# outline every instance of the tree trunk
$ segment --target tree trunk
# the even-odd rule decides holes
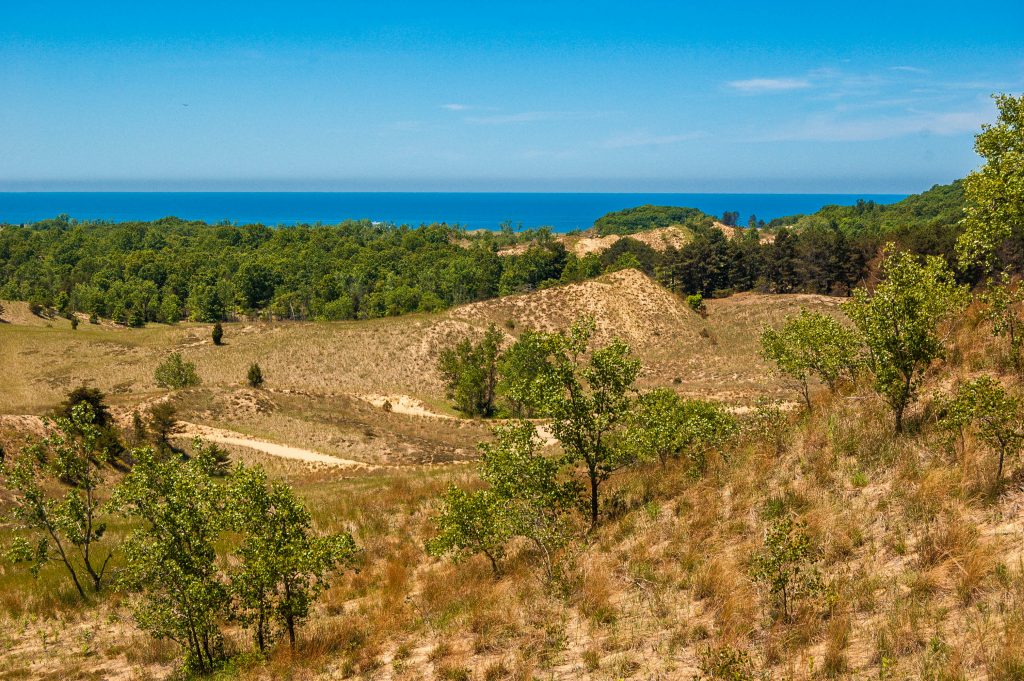
[[[259,611],[257,629],[257,642],[258,648],[261,654],[264,654],[266,649],[266,644],[264,632],[266,624],[265,623],[265,614],[264,609],[261,605]]]
[[[599,481],[596,470],[592,468],[589,473],[591,490],[590,509],[591,507],[591,531],[597,527],[599,515],[599,506],[598,502],[599,486]]]
[[[496,578],[500,575],[500,571],[497,562],[495,558],[490,551],[482,551],[489,560],[491,564],[494,577]]]

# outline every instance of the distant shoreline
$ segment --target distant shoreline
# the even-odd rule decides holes
[[[77,220],[122,222],[155,220],[170,216],[213,223],[284,225],[324,223],[333,224],[349,220],[368,220],[376,222],[413,225],[437,223],[457,224],[469,229],[500,229],[503,223],[519,228],[551,227],[556,233],[589,228],[596,219],[607,213],[646,204],[694,207],[716,217],[729,210],[740,213],[739,223],[744,225],[752,214],[765,221],[790,215],[815,212],[825,205],[853,205],[859,200],[888,204],[904,199],[906,194],[631,193],[433,192],[0,192],[0,223],[17,224],[36,222],[65,214]]]

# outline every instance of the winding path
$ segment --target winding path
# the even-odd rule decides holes
[[[317,463],[346,468],[378,468],[378,466],[361,461],[337,457],[310,450],[280,444],[254,438],[236,432],[193,423],[185,421],[178,421],[174,437],[198,437],[204,440],[221,444],[245,447],[278,457],[312,463]]]

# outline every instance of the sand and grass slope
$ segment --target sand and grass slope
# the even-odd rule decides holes
[[[492,322],[511,340],[526,328],[549,330],[564,328],[584,315],[594,316],[602,341],[616,335],[626,340],[645,363],[644,384],[670,384],[687,394],[704,394],[739,401],[764,392],[789,394],[757,356],[758,332],[765,323],[775,323],[802,306],[834,311],[840,299],[819,296],[739,294],[727,299],[709,301],[706,318],[696,314],[679,298],[636,270],[625,270],[584,282],[466,305],[436,314],[350,322],[242,322],[225,324],[225,345],[213,346],[208,325],[184,323],[172,326],[153,324],[141,329],[83,323],[73,332],[67,320],[32,317],[23,304],[7,303],[4,323],[0,325],[0,371],[5,387],[0,393],[0,414],[42,414],[60,401],[70,388],[85,382],[104,390],[115,404],[133,405],[164,393],[154,383],[153,370],[168,353],[177,352],[196,364],[205,389],[222,394],[242,387],[249,364],[259,362],[269,387],[280,392],[311,396],[366,395],[415,399],[431,412],[450,413],[435,366],[439,352],[465,336],[480,333]]]

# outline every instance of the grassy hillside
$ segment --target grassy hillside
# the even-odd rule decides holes
[[[225,346],[213,346],[209,325],[182,323],[175,325],[151,324],[138,330],[111,324],[91,324],[83,317],[75,332],[67,319],[33,316],[24,303],[8,302],[0,326],[0,370],[7,379],[0,397],[0,414],[41,414],[59,402],[69,389],[86,381],[108,393],[116,404],[131,404],[161,395],[152,378],[155,367],[169,352],[176,351],[197,365],[205,390],[228,391],[242,387],[249,364],[259,361],[271,389],[318,396],[368,394],[407,394],[443,410],[443,390],[435,365],[440,349],[495,322],[510,340],[527,328],[560,329],[582,315],[594,314],[602,336],[623,335],[646,362],[645,384],[672,384],[687,394],[724,393],[750,398],[763,391],[775,392],[781,389],[755,353],[759,325],[778,320],[803,304],[816,309],[834,308],[839,300],[817,296],[768,296],[749,294],[710,302],[706,320],[687,308],[679,299],[636,270],[625,270],[584,282],[462,306],[446,312],[358,322],[244,322],[224,324]]]
[[[611,477],[606,521],[563,556],[554,579],[543,578],[530,545],[515,545],[498,580],[482,556],[454,564],[425,555],[438,495],[450,483],[477,485],[472,466],[408,467],[358,472],[310,468],[233,447],[232,456],[267,462],[274,474],[295,484],[323,530],[351,529],[363,551],[358,566],[335,580],[301,634],[295,658],[280,646],[266,662],[244,657],[227,677],[244,679],[299,678],[427,679],[634,678],[842,678],[1019,679],[1024,671],[1024,465],[1014,458],[1000,494],[992,493],[993,457],[976,438],[952,442],[934,424],[936,400],[957,378],[1004,371],[1006,351],[973,310],[948,329],[949,359],[931,366],[907,436],[894,437],[886,405],[863,383],[846,384],[834,396],[817,390],[812,413],[750,410],[741,435],[712,457],[702,477],[675,463],[642,465]],[[165,678],[175,670],[176,649],[138,632],[117,597],[83,608],[49,567],[37,581],[6,565],[0,571],[5,645],[0,672],[10,678]],[[794,596],[786,618],[755,568],[772,524],[789,515],[802,525],[811,547],[805,567],[815,586]],[[716,331],[737,375],[756,362],[748,338],[767,316],[765,298],[740,296],[713,303],[706,323]],[[655,368],[658,353],[638,343],[681,332],[686,314],[669,298],[653,299],[649,309],[630,310],[632,301],[622,296],[616,309],[601,304],[609,333],[621,329]],[[547,292],[476,305],[418,323],[468,328],[534,314],[557,326],[565,312]],[[205,390],[231,400],[227,377],[204,344],[185,348],[210,377]],[[228,326],[226,352],[235,352],[262,334]],[[66,339],[71,330],[36,326],[34,346],[47,353],[46,333]],[[347,409],[341,401],[323,401],[317,416],[325,422]],[[140,335],[143,354],[168,329],[115,332]],[[300,394],[270,392],[271,413]],[[373,322],[364,325],[380,339],[399,332]],[[229,628],[231,648],[247,646],[242,631]],[[314,344],[332,336],[309,336],[316,326],[296,325]],[[590,300],[623,283],[605,279]],[[11,323],[0,328],[4,338],[27,330]],[[454,422],[434,418],[428,428],[438,432]],[[1003,383],[1019,391],[1018,378],[1004,374]],[[399,428],[378,418],[370,429]],[[794,305],[811,299],[779,296]],[[195,333],[204,327],[188,327],[173,334]]]

